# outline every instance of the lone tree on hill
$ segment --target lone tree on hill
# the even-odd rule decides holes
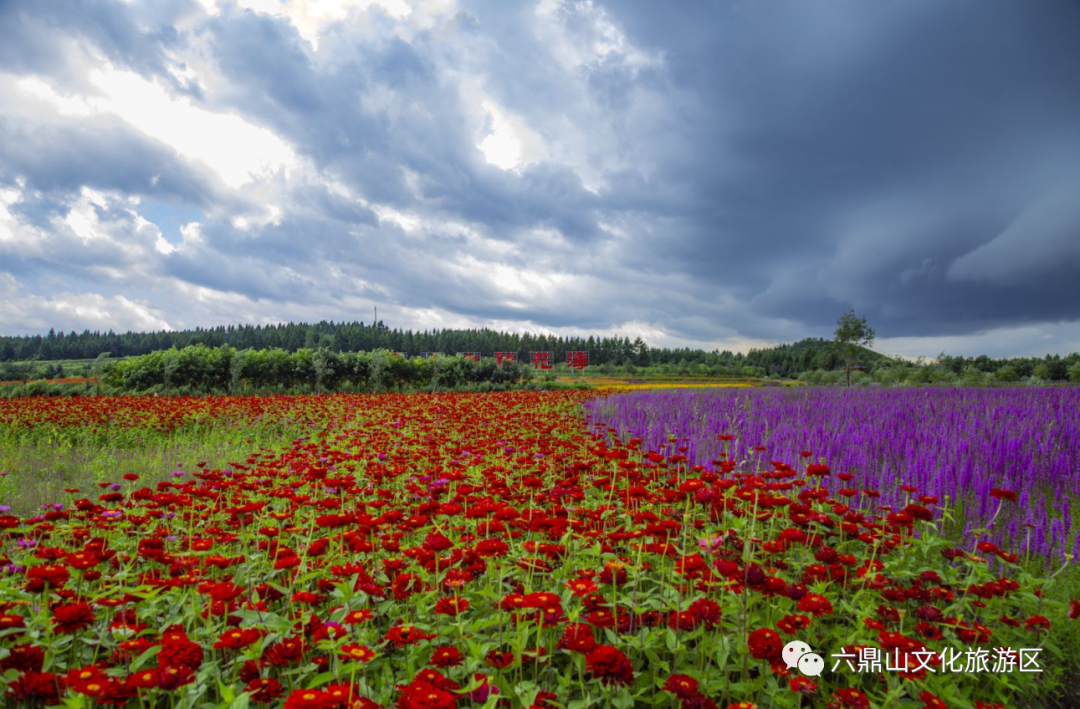
[[[835,332],[835,343],[840,349],[845,362],[846,382],[850,387],[850,375],[853,364],[860,347],[870,347],[874,341],[875,331],[868,325],[865,317],[856,317],[854,310],[849,310],[839,318],[837,328]]]

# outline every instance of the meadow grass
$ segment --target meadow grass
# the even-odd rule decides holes
[[[198,471],[196,463],[205,462],[208,469],[227,469],[231,462],[240,462],[260,449],[278,452],[309,431],[301,425],[263,424],[241,429],[229,421],[211,421],[165,433],[143,432],[146,436],[111,442],[85,437],[75,439],[0,427],[0,505],[8,506],[15,515],[26,516],[39,512],[43,505],[66,503],[81,497],[95,498],[103,491],[96,488],[99,483],[118,482],[125,473],[139,474],[141,484],[153,487],[160,481],[178,479],[174,472],[183,471],[187,475]],[[79,489],[77,494],[66,493],[64,489]]]

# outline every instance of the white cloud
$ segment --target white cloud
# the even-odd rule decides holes
[[[484,136],[476,146],[483,153],[486,161],[504,170],[517,170],[529,164],[540,162],[547,158],[547,151],[542,138],[529,128],[522,117],[511,114],[490,99],[484,99],[480,104],[484,117],[482,132]]]
[[[170,146],[182,157],[210,168],[228,187],[237,188],[256,180],[265,180],[280,173],[286,175],[300,164],[292,147],[268,129],[255,125],[238,115],[213,112],[194,105],[189,98],[172,96],[160,83],[149,81],[132,72],[119,70],[105,64],[88,72],[89,82],[102,93],[95,96],[62,93],[39,77],[22,77],[13,84],[24,96],[50,108],[61,118],[85,120],[100,116],[116,116],[141,132]],[[25,115],[27,107],[15,106]]]
[[[132,299],[123,295],[107,296],[91,292],[53,292],[47,297],[25,292],[23,285],[10,274],[0,273],[0,290],[4,295],[4,308],[0,309],[0,327],[5,332],[43,331],[51,327],[67,330],[89,330],[140,331],[172,329],[163,312],[140,299]]]
[[[0,242],[12,242],[16,241],[16,236],[15,232],[16,224],[16,219],[7,208],[21,201],[22,197],[21,189],[13,187],[0,189]]]
[[[330,24],[348,19],[354,13],[361,13],[376,8],[398,22],[402,29],[413,27],[429,27],[438,19],[454,11],[457,2],[441,0],[234,0],[239,7],[288,20],[311,46],[313,51],[319,51],[321,36]],[[213,0],[202,0],[205,4]]]
[[[934,359],[942,352],[952,355],[974,356],[984,354],[994,357],[1041,357],[1048,353],[1067,353],[1080,351],[1080,323],[1040,323],[1031,325],[995,328],[972,334],[945,336],[879,338],[875,343],[875,351],[892,355],[899,355],[908,359],[923,358]]]
[[[634,46],[612,20],[604,8],[589,0],[580,1],[560,0],[541,0],[536,7],[535,14],[545,32],[546,38],[555,44],[553,55],[571,69],[577,69],[585,66],[615,63],[625,67],[635,73],[643,68],[660,66],[663,62],[663,54],[646,52]]]
[[[268,129],[256,126],[237,115],[219,114],[194,106],[187,97],[172,97],[161,85],[146,80],[135,73],[108,68],[92,70],[89,75],[91,82],[105,94],[105,99],[93,101],[99,110],[114,113],[137,129],[173,147],[184,157],[201,162],[210,167],[231,187],[239,187],[255,179],[268,177],[297,166],[297,159],[291,147]]]

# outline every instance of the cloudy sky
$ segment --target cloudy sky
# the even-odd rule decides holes
[[[2,0],[0,18],[0,333],[19,334],[59,329],[174,329],[230,323],[370,319],[374,305],[388,325],[418,329],[486,326],[519,331],[640,335],[652,345],[737,348],[831,334],[839,314],[852,307],[877,329],[879,350],[892,354],[1038,354],[1080,350],[1080,2],[1069,0],[719,0],[708,2],[514,0]]]

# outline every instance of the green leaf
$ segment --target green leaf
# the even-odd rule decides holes
[[[527,707],[532,705],[535,701],[536,696],[540,693],[540,688],[532,682],[528,681],[523,681],[514,686],[514,692],[521,701],[523,705]]]
[[[665,642],[667,647],[670,651],[674,652],[678,646],[678,639],[673,629],[667,628],[665,634]]]
[[[634,705],[634,700],[626,689],[620,689],[616,696],[611,699],[611,705],[619,709],[631,709]]]
[[[132,672],[136,672],[142,667],[145,662],[159,653],[161,649],[161,645],[154,645],[146,650],[137,658],[135,660],[132,665]]]
[[[328,671],[319,674],[313,677],[308,683],[306,689],[314,689],[332,680],[336,676],[334,672]]]

